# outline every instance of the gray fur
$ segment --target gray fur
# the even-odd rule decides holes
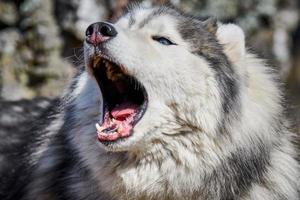
[[[134,129],[133,135],[122,141],[106,145],[97,142],[94,124],[100,121],[102,114],[102,96],[94,77],[85,70],[80,71],[62,101],[56,118],[50,121],[51,125],[62,123],[57,132],[46,128],[36,138],[35,146],[29,148],[25,157],[29,160],[24,171],[27,175],[19,179],[19,185],[27,185],[21,189],[11,191],[11,196],[2,199],[159,199],[196,199],[225,200],[234,199],[251,200],[264,200],[299,199],[299,166],[296,160],[296,150],[291,142],[295,136],[288,131],[289,126],[284,114],[283,97],[276,81],[276,74],[259,59],[246,51],[244,44],[244,34],[237,25],[224,25],[212,19],[204,21],[180,12],[172,8],[137,8],[132,10],[115,24],[118,36],[99,46],[95,50],[85,43],[85,58],[87,63],[96,50],[125,66],[127,71],[133,75],[143,84],[149,96],[149,106],[144,116]],[[177,43],[173,46],[164,46],[152,40],[150,36],[165,34]]]

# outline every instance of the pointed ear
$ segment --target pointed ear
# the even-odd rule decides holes
[[[206,30],[212,34],[215,35],[218,28],[217,19],[212,17],[209,18],[202,22],[203,25]]]
[[[231,62],[236,63],[234,62],[239,62],[245,55],[246,51],[245,46],[245,36],[243,31],[239,26],[232,24],[219,24],[216,35],[219,41],[224,47],[225,54],[227,55]]]

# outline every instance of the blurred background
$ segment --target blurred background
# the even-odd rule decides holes
[[[187,12],[200,16],[212,15],[224,22],[235,22],[245,30],[248,49],[269,60],[267,61],[278,70],[285,84],[288,106],[288,113],[292,118],[296,128],[300,131],[300,0],[143,0],[46,0],[0,0],[0,135],[11,130],[23,132],[26,126],[48,109],[50,104],[58,98],[76,71],[77,67],[83,63],[83,56],[82,43],[86,27],[93,22],[106,20],[113,21],[119,17],[130,3],[141,3],[145,5],[157,5],[165,3],[170,3]]]

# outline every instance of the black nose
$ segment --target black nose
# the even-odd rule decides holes
[[[91,44],[96,45],[97,45],[117,35],[117,32],[113,25],[110,24],[105,22],[96,22],[98,23],[94,23],[89,26],[86,31],[86,41]]]

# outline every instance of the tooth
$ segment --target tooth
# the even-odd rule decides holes
[[[102,132],[104,129],[104,127],[101,127],[97,122],[96,125],[95,125],[98,132]]]
[[[98,57],[94,57],[93,62],[93,66],[95,69],[100,60],[100,57],[96,56]]]
[[[118,127],[118,132],[121,132],[123,129],[123,125],[121,123]]]

